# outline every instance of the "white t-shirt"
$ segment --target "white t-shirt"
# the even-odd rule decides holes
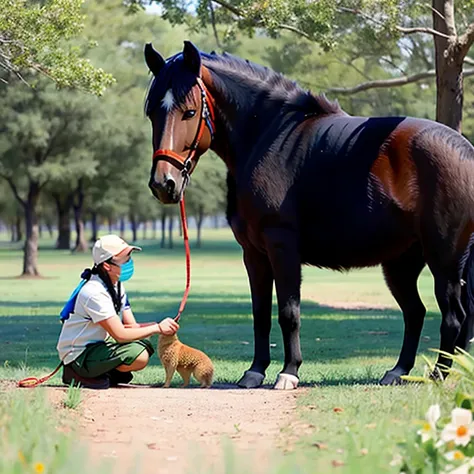
[[[107,331],[100,326],[99,322],[103,321],[117,314],[111,297],[104,283],[98,275],[92,275],[90,279],[82,288],[77,297],[73,313],[71,313],[69,318],[63,324],[57,346],[59,356],[65,365],[74,361],[85,349],[88,344],[103,341],[110,337]],[[122,318],[122,310],[129,308],[127,297],[122,283],[121,285],[121,308],[119,316]]]

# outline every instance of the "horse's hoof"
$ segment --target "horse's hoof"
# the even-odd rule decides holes
[[[299,379],[295,376],[290,374],[280,373],[278,376],[274,386],[274,389],[281,390],[289,390],[296,389],[298,385]]]
[[[391,371],[387,371],[384,376],[380,381],[379,384],[387,386],[388,385],[403,385],[407,383],[407,382],[402,379],[401,380],[401,375],[405,375],[400,373]]]
[[[244,372],[243,377],[238,381],[238,386],[242,388],[256,388],[262,385],[265,375],[254,371],[248,370]]]

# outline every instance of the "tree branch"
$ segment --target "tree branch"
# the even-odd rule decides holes
[[[345,88],[341,87],[331,88],[327,89],[326,92],[347,95],[353,94],[375,88],[386,88],[405,85],[437,76],[435,69],[431,70],[409,76],[405,76],[396,78],[370,81],[362,83],[352,87]],[[463,71],[463,76],[466,77],[474,75],[474,69],[467,69]]]
[[[434,29],[426,27],[408,27],[396,26],[395,28],[402,33],[407,35],[411,34],[418,33],[430,34],[434,36],[439,36],[445,38],[449,38],[449,36]],[[339,7],[338,11],[352,14],[363,18],[371,22],[380,26],[384,26],[384,23],[365,13],[360,10],[344,7]]]
[[[17,187],[12,178],[7,176],[3,174],[0,174],[0,178],[1,177],[7,181],[15,197],[18,201],[23,207],[26,207],[26,200],[22,199],[20,195]]]
[[[468,54],[467,53],[474,42],[474,22],[469,25],[464,33],[460,36],[458,40],[464,54]]]
[[[215,13],[214,10],[213,3],[214,2],[210,1],[208,2],[210,13],[212,26],[215,39],[217,47],[222,51],[222,47],[220,42],[216,25]]]
[[[418,33],[430,34],[434,36],[438,36],[446,39],[450,38],[450,36],[442,33],[434,29],[425,27],[414,27],[410,28],[406,27],[396,26],[396,29],[402,33],[406,34],[406,35]]]
[[[310,35],[299,29],[290,25],[283,24],[279,24],[278,27],[280,29],[287,30],[297,34],[307,39],[312,40],[312,38]]]
[[[240,17],[244,17],[244,12],[240,10],[232,5],[223,0],[211,0],[215,3],[223,7],[236,15]]]
[[[224,0],[211,0],[215,3],[228,10],[232,13],[241,18],[245,18],[245,12],[239,9],[228,3]],[[310,35],[303,31],[293,26],[285,24],[278,24],[277,27],[279,29],[287,30],[297,34],[307,39],[312,39]],[[254,26],[258,26],[263,23],[260,21],[256,21]]]

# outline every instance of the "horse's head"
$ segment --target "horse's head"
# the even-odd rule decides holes
[[[211,98],[201,78],[202,70],[200,53],[192,43],[185,41],[183,52],[165,60],[149,43],[145,47],[145,60],[154,77],[147,97],[146,112],[152,123],[153,161],[149,186],[154,195],[163,203],[175,203],[180,200],[192,173],[201,155],[209,149],[214,131],[212,103]]]

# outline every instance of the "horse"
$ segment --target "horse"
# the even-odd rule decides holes
[[[303,264],[340,271],[381,265],[386,284],[403,312],[404,335],[398,362],[379,380],[382,385],[403,383],[402,376],[409,374],[414,365],[426,310],[417,290],[417,280],[424,267],[428,266],[434,278],[434,291],[441,314],[440,348],[435,371],[441,379],[448,372],[456,346],[466,350],[473,335],[474,253],[471,249],[474,229],[474,147],[459,133],[437,122],[413,117],[362,117],[347,115],[337,102],[305,90],[275,71],[231,55],[200,52],[190,41],[185,41],[183,50],[166,60],[148,42],[144,50],[145,61],[152,75],[145,102],[145,112],[152,124],[153,159],[149,187],[154,196],[166,204],[179,202],[201,155],[211,148],[226,163],[228,192],[227,218],[234,235],[241,247],[251,289],[255,358],[238,382],[239,387],[255,388],[263,383],[270,360],[270,339],[273,282],[277,293],[278,317],[284,344],[284,363],[273,387],[277,389],[294,389],[299,383],[298,370],[302,361],[300,342],[300,306],[301,268]]]

